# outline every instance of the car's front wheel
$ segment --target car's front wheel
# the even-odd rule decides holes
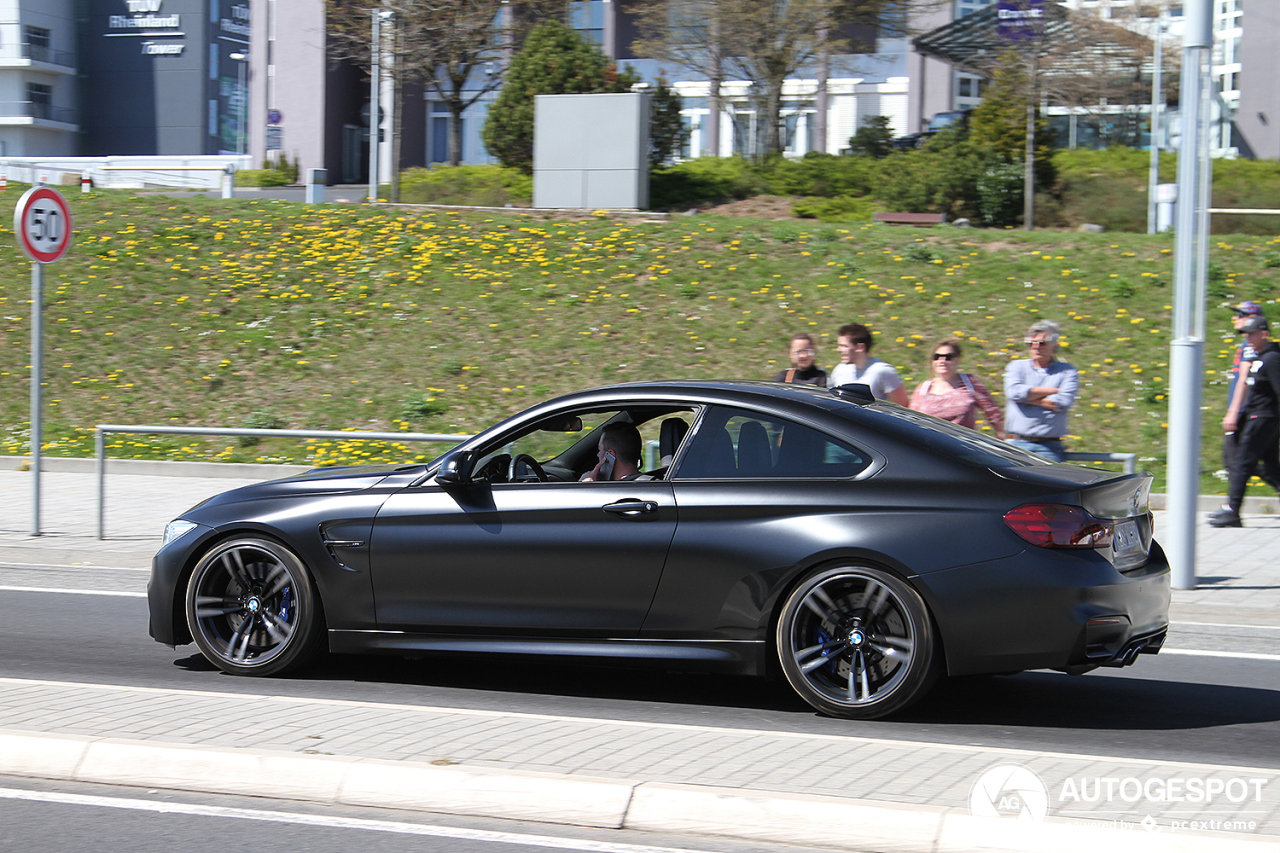
[[[318,595],[300,559],[281,544],[267,539],[243,538],[221,542],[204,555],[193,570],[186,592],[186,616],[193,637],[202,654],[219,668],[233,674],[272,675],[294,670],[310,659],[319,648],[324,635]]]
[[[804,579],[785,600],[777,625],[776,644],[781,667],[789,683],[806,702],[827,715],[857,719],[874,719],[902,709],[921,698],[931,687],[937,673],[935,638],[926,604],[911,586],[888,572],[869,567],[851,566],[818,570]]]

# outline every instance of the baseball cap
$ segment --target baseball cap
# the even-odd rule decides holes
[[[1263,315],[1262,307],[1256,301],[1243,301],[1238,306],[1234,306],[1231,310],[1237,315],[1241,316],[1254,315]]]
[[[1269,330],[1269,324],[1265,317],[1258,315],[1253,315],[1243,322],[1238,330],[1241,334],[1245,334],[1265,330]]]

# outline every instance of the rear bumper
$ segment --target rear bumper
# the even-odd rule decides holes
[[[1158,653],[1167,631],[1171,588],[1170,568],[1163,550],[1153,540],[1146,565],[1123,573],[1096,552],[1032,548],[1010,558],[932,573],[916,579],[937,620],[950,675],[993,673],[1032,669],[1056,669],[1079,673],[1101,666],[1121,666],[1133,663],[1141,653]]]

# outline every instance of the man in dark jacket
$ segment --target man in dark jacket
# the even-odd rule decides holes
[[[1243,380],[1249,385],[1246,401],[1240,413],[1241,428],[1237,437],[1235,457],[1229,470],[1229,488],[1227,504],[1219,511],[1209,516],[1209,525],[1216,527],[1242,527],[1239,514],[1248,481],[1260,467],[1260,477],[1280,494],[1280,347],[1269,339],[1269,324],[1263,316],[1252,316],[1237,328],[1257,354],[1256,359],[1246,363],[1249,371]]]

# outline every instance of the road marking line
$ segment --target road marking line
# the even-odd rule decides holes
[[[28,592],[78,595],[90,595],[120,597],[145,598],[148,593],[140,592],[93,590],[60,588],[30,587],[0,585],[0,592]]]
[[[1280,625],[1256,625],[1250,624],[1228,623],[1198,622],[1175,621],[1171,623],[1171,627],[1182,626],[1212,627],[1233,628],[1263,629],[1268,630],[1280,630]]]
[[[0,788],[0,798],[78,806],[86,806],[206,817],[240,819],[334,829],[350,829],[446,838],[481,842],[607,853],[699,853],[686,848],[661,847],[584,839],[504,832],[404,822],[351,818],[206,805],[197,805],[146,800]]]
[[[1218,651],[1162,648],[1159,654],[1167,654],[1206,657],[1231,658],[1266,661],[1280,661],[1280,654]]]
[[[357,700],[296,697],[279,695],[223,692],[6,677],[0,677],[0,691],[6,686],[111,691],[139,694],[209,698],[230,701],[242,707],[252,701],[317,705],[365,710],[382,710],[503,720],[521,720],[715,734],[727,737],[753,738],[758,737],[843,744],[858,743],[916,750],[926,748],[975,755],[1005,755],[1030,760],[1040,758],[1113,762],[1117,764],[1205,769],[1251,770],[1262,773],[1280,774],[1280,768],[1249,767],[1145,758],[1133,758],[1083,753],[1056,752],[1005,747],[845,735],[655,722],[562,715],[361,701]],[[67,735],[78,740],[92,741],[98,738],[75,735]],[[0,734],[9,731],[21,735],[19,730],[7,730],[0,726]]]
[[[34,564],[3,561],[0,565],[0,570],[12,569],[21,570],[80,570],[87,569],[98,571],[149,573],[151,568],[108,566],[89,563],[66,563],[62,564],[50,563],[38,563]]]

